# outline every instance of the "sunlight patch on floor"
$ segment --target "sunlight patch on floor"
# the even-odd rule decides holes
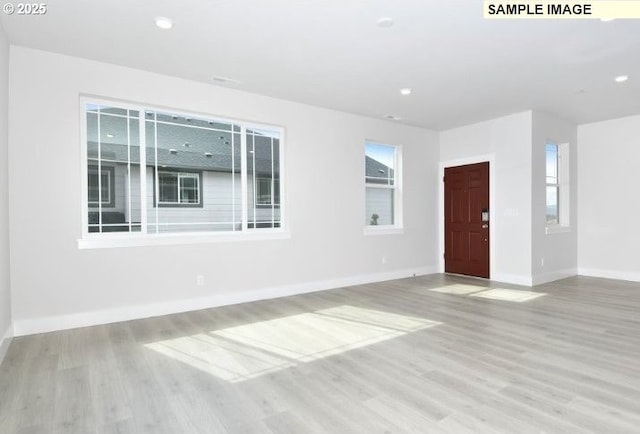
[[[469,295],[473,297],[479,297],[498,300],[517,302],[524,302],[532,300],[547,294],[545,293],[508,289],[496,288]]]
[[[487,289],[486,287],[472,285],[462,284],[453,284],[451,285],[447,285],[442,287],[432,288],[428,289],[431,291],[450,294],[463,295],[481,291]]]
[[[204,333],[147,344],[146,347],[212,375],[227,381],[235,382],[248,379],[290,367],[295,366],[295,362],[245,346],[219,338]]]
[[[228,381],[233,382],[241,381],[297,365],[299,363],[309,362],[398,337],[413,332],[435,326],[441,323],[425,319],[345,305],[337,307],[218,330],[210,332],[146,344],[145,347]]]

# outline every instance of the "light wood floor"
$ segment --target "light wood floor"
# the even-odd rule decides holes
[[[592,278],[577,277],[533,288],[533,292],[547,295],[520,302],[463,294],[507,286],[453,276],[433,275],[168,316],[17,338],[13,341],[0,368],[0,433],[169,433],[458,433],[640,433],[640,284]],[[529,295],[521,292],[505,293],[508,297]]]

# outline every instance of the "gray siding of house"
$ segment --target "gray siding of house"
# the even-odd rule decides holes
[[[146,199],[148,232],[155,232],[157,218],[159,232],[227,231],[240,230],[242,217],[241,176],[237,174],[207,171],[202,172],[202,207],[156,207],[154,197],[154,173],[150,166],[146,172],[147,186]],[[127,166],[123,164],[115,164],[115,207],[104,207],[103,212],[117,212],[123,214],[126,222],[137,223],[141,221],[140,192],[140,167],[131,166],[131,187],[128,186]],[[280,220],[280,208],[262,207],[253,207],[253,182],[248,182],[248,218],[250,226],[253,222],[263,223]],[[235,198],[232,192],[235,184]]]
[[[154,201],[154,175],[152,170],[147,170],[147,193],[146,197],[148,218],[149,232],[154,232],[156,221],[159,225],[158,232],[195,231],[214,231],[218,230],[227,231],[234,229],[233,212],[235,207],[235,223],[236,229],[240,229],[241,215],[241,194],[240,175],[234,175],[230,173],[210,172],[203,172],[201,194],[202,207],[156,207]],[[235,199],[232,193],[232,187],[235,181]],[[198,223],[209,223],[204,225]]]
[[[367,225],[371,224],[371,218],[373,214],[379,214],[377,225],[389,225],[393,224],[393,189],[368,187],[370,188],[366,188],[366,212],[365,216]]]

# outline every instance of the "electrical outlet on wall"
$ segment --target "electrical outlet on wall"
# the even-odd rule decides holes
[[[204,286],[204,275],[197,275],[196,278],[196,282],[197,286]]]
[[[385,255],[383,255],[381,260],[382,264],[386,264],[387,262],[387,256]]]

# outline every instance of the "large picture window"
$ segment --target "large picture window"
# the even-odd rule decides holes
[[[84,104],[86,157],[85,234],[115,232],[151,234],[193,232],[239,232],[257,229],[282,227],[281,180],[282,133],[280,128],[158,110],[145,107],[91,101]]]
[[[399,162],[399,150],[397,146],[367,142],[365,146],[365,226],[400,226],[399,217],[399,206],[400,198],[399,181],[400,177]]]

